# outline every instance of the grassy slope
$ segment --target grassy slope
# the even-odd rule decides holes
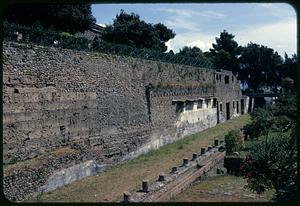
[[[177,141],[172,144],[166,145],[157,150],[151,151],[132,160],[126,163],[115,166],[106,172],[100,173],[95,176],[90,176],[49,193],[44,194],[38,198],[38,201],[49,202],[107,202],[116,201],[122,197],[124,191],[129,191],[133,190],[141,185],[142,180],[153,178],[163,172],[169,172],[172,166],[179,165],[184,157],[191,157],[193,152],[200,151],[200,148],[212,144],[214,138],[218,138],[222,139],[227,132],[232,129],[237,129],[246,124],[250,121],[250,115],[243,115],[243,116],[229,120],[212,128],[206,130]]]
[[[181,193],[177,195],[170,200],[173,202],[265,202],[270,200],[274,191],[267,191],[261,195],[257,194],[244,187],[247,184],[245,179],[236,176],[224,175],[226,176],[221,176],[205,181],[201,183],[197,183]]]

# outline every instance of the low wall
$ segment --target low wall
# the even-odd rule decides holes
[[[220,148],[225,146],[223,145],[215,145],[217,147],[209,148],[207,152],[200,154],[195,153],[190,161],[187,159],[183,159],[183,164],[178,167],[173,168],[169,174],[162,174],[156,179],[149,181],[144,179],[141,189],[137,191],[131,193],[127,192],[124,193],[124,198],[123,202],[164,202],[169,200],[173,196],[179,193],[186,188],[195,181],[199,179],[199,178],[203,180],[209,176],[223,175],[226,172],[223,168],[225,153],[224,151],[219,151]]]
[[[97,174],[99,172],[105,171],[109,166],[107,165],[97,165],[97,164],[94,160],[90,160],[90,161],[85,162],[66,168],[54,173],[48,178],[46,182],[40,189],[40,193],[48,192],[52,191],[60,187],[81,179],[85,177]]]
[[[228,173],[236,176],[241,176],[242,174],[240,169],[242,164],[244,160],[243,158],[236,156],[226,156],[224,160],[224,166],[227,170]]]

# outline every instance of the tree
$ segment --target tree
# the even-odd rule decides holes
[[[207,57],[202,51],[200,48],[193,46],[195,47],[191,47],[185,46],[183,48],[179,50],[179,52],[175,55],[180,56],[191,57],[197,59],[201,61],[209,62],[210,63],[212,62],[211,58]]]
[[[170,29],[169,29],[164,25],[160,23],[154,25],[146,22],[140,19],[139,15],[134,13],[128,14],[121,10],[120,14],[117,14],[112,25],[108,25],[105,29],[102,39],[109,42],[120,44],[123,44],[138,48],[143,48],[157,50],[163,52],[167,50],[167,46],[165,46],[165,42],[175,37],[175,33]]]
[[[273,113],[269,109],[261,108],[257,108],[252,112],[251,117],[252,121],[251,124],[246,125],[244,129],[245,129],[245,134],[251,138],[249,139],[256,139],[263,135],[266,135],[268,131],[272,125],[274,121],[274,117]]]
[[[268,189],[275,189],[275,196],[272,198],[277,201],[288,200],[295,197],[296,191],[297,155],[297,148],[295,126],[286,132],[281,132],[271,133],[267,136],[261,137],[261,141],[254,142],[250,149],[250,155],[246,159],[243,166],[241,168],[248,183],[248,187],[256,192],[261,193]]]
[[[204,55],[201,49],[197,47],[193,46],[195,47],[188,47],[187,46],[183,47],[182,49],[180,49],[178,54],[181,55],[182,55],[195,58],[199,57],[202,58],[204,57]]]
[[[294,84],[294,80],[292,78],[288,77],[283,77],[285,78],[282,78],[281,84],[282,88],[289,92],[292,87],[293,89]]]
[[[280,75],[282,78],[283,76],[282,80],[286,80],[289,79],[289,81],[293,80],[293,85],[286,85],[284,84],[288,82],[283,81],[284,85],[281,86],[289,86],[291,90],[291,88],[292,88],[296,89],[297,81],[297,55],[295,54],[290,57],[285,53],[284,62],[281,66]]]
[[[262,46],[251,42],[245,47],[241,48],[241,55],[239,59],[240,66],[239,77],[243,83],[247,83],[249,88],[257,92],[263,87],[270,87],[276,90],[278,85],[280,85],[281,78],[280,77],[280,68],[282,64],[282,59],[279,54],[272,49],[265,46]]]
[[[213,57],[214,63],[216,69],[223,69],[232,71],[236,75],[238,71],[238,65],[237,60],[238,56],[240,53],[240,48],[237,43],[234,39],[234,35],[230,34],[225,29],[224,31],[220,33],[220,38],[216,37],[216,44],[212,44],[213,49],[210,49],[211,55]]]
[[[81,32],[87,30],[89,26],[96,22],[95,18],[92,16],[91,5],[89,4],[57,4],[53,5],[45,4],[16,4],[18,5],[13,5],[7,8],[4,17],[7,21],[29,26],[33,25],[38,20],[44,28],[51,28],[60,31],[65,31],[70,33]]]
[[[281,94],[278,98],[275,105],[272,106],[272,112],[274,115],[275,116],[287,116],[292,121],[296,122],[297,116],[297,96],[294,90],[294,93],[291,93]]]
[[[248,147],[249,153],[241,168],[242,172],[247,180],[249,188],[259,193],[261,193],[269,189],[275,189],[275,194],[273,198],[276,201],[291,200],[296,194],[297,159],[297,147],[296,124],[297,113],[296,96],[295,94],[284,94],[278,98],[278,100],[274,106],[265,109],[269,115],[261,115],[258,111],[254,118],[256,120],[249,124],[252,125],[253,129],[257,129],[260,124],[262,128],[260,132],[254,132],[251,134],[255,140]]]

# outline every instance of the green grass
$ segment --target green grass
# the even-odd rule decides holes
[[[196,183],[190,187],[186,190],[179,194],[178,194],[171,199],[171,202],[268,202],[272,197],[274,191],[269,190],[262,194],[257,194],[251,191],[245,187],[247,183],[246,180],[241,177],[234,176],[228,175],[224,175],[226,176],[221,176],[209,179],[205,181]]]
[[[43,194],[39,199],[39,201],[46,202],[107,202],[118,201],[122,196],[124,191],[131,191],[137,188],[141,185],[142,180],[154,178],[163,172],[168,172],[172,166],[181,164],[183,157],[191,157],[193,152],[199,152],[201,147],[207,147],[207,145],[212,144],[215,138],[223,139],[225,134],[232,129],[238,129],[250,122],[250,115],[243,115],[243,116],[229,120],[214,127],[187,137],[168,145],[166,145],[157,150],[153,150],[125,163],[114,166],[110,169],[102,173],[82,179],[52,192]],[[30,201],[36,201],[34,198]]]

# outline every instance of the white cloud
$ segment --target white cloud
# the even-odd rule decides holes
[[[174,49],[171,44],[172,40],[172,39],[168,41],[164,44],[167,46],[167,52],[170,52],[168,51],[173,50],[174,53]]]
[[[199,17],[216,18],[224,18],[225,16],[224,14],[220,12],[216,12],[211,10],[197,11],[186,9],[173,9],[159,8],[161,9],[157,9],[157,11],[165,12],[171,14],[182,17],[190,18]]]
[[[222,12],[216,12],[212,10],[208,10],[198,11],[187,9],[158,8],[156,11],[164,12],[170,15],[167,18],[164,23],[167,27],[171,28],[175,31],[176,35],[174,39],[169,40],[166,44],[169,50],[166,51],[172,50],[176,53],[181,48],[185,46],[191,46],[191,47],[195,46],[199,47],[203,51],[208,51],[215,39],[215,35],[209,35],[204,33],[199,23],[200,20],[205,18],[207,20],[215,20],[226,17]],[[181,30],[185,32],[181,32]]]
[[[271,17],[269,16],[280,17],[280,21],[274,22],[275,21],[266,20],[266,22],[260,21],[254,22],[249,19],[249,23],[245,22],[239,22],[238,18],[233,20],[230,13],[224,13],[227,9],[221,10],[204,10],[164,8],[160,8],[155,10],[169,14],[164,23],[167,27],[174,29],[176,34],[175,38],[167,42],[168,50],[172,49],[174,52],[178,52],[183,46],[196,46],[205,51],[212,47],[212,43],[215,43],[215,37],[219,36],[221,31],[226,28],[231,33],[235,34],[235,39],[241,46],[251,42],[267,46],[273,49],[283,56],[285,51],[290,55],[296,52],[297,45],[296,40],[297,35],[296,22],[296,14],[294,9],[288,4],[279,4],[273,3],[271,4],[265,3],[264,3],[250,5],[250,9],[254,7],[261,8],[261,12],[265,14],[257,18]],[[216,33],[217,28],[221,29]],[[227,16],[229,20],[226,21]]]
[[[199,40],[197,40],[193,42],[187,44],[187,46],[193,47],[195,46],[199,48],[203,51],[208,51],[210,47],[211,49],[212,45],[212,42],[207,42]]]
[[[210,10],[198,10],[198,11],[187,9],[180,9],[164,8],[160,8],[155,10],[157,13],[157,11],[165,13],[169,14],[168,15],[168,16],[164,22],[167,26],[175,30],[178,29],[183,29],[187,31],[199,31],[199,22],[204,19],[209,20],[213,20],[220,19],[226,17],[222,12],[217,12]]]
[[[296,53],[297,43],[296,36],[297,38],[297,30],[296,19],[286,19],[288,20],[257,26],[259,27],[250,26],[242,30],[235,32],[235,38],[238,43],[242,45],[246,45],[246,44],[251,42],[261,44],[272,48],[276,51],[283,56],[285,51],[290,55]]]
[[[197,23],[192,21],[188,21],[182,18],[178,17],[173,17],[172,19],[164,21],[167,26],[168,27],[174,29],[174,30],[179,29],[183,29],[187,31],[198,31],[198,25]]]
[[[249,25],[248,27],[244,27],[239,30],[233,31],[231,32],[235,35],[235,39],[239,45],[246,46],[250,41],[254,43],[260,44],[272,48],[276,51],[283,57],[285,51],[289,56],[296,53],[297,47],[297,30],[296,19],[287,19],[287,20],[279,22],[265,24],[258,26]],[[181,47],[185,46],[195,46],[199,47],[203,51],[207,51],[212,47],[212,43],[215,43],[215,38],[221,34],[219,33],[205,33],[198,30],[189,30],[188,32],[182,33],[177,34],[174,39],[169,40],[166,45],[168,46],[168,50],[172,49],[174,52],[178,52]],[[185,25],[188,29],[191,24],[191,22]],[[181,25],[184,27],[184,24]]]
[[[215,40],[215,34],[211,35],[206,34],[199,32],[190,32],[186,33],[183,33],[176,35],[174,39],[169,40],[166,45],[168,46],[168,50],[172,49],[175,53],[179,51],[179,49],[185,46],[191,46],[191,47],[195,46],[199,47],[202,51],[208,51],[212,46],[212,44]]]
[[[98,23],[99,26],[106,27],[106,25],[104,24]]]

